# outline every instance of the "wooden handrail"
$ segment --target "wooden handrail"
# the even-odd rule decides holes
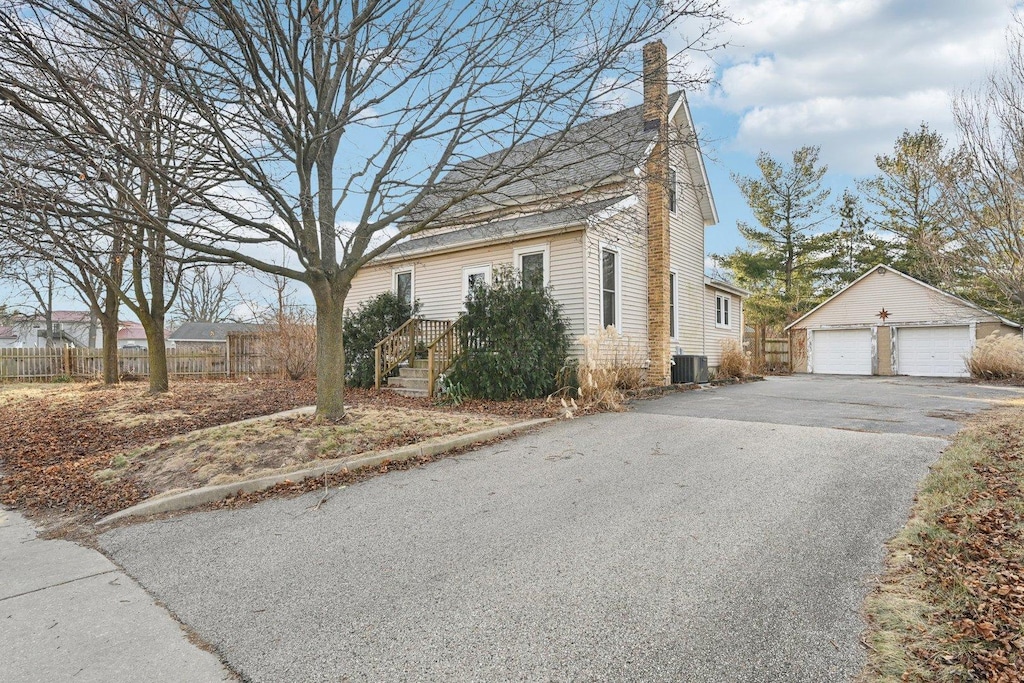
[[[412,317],[375,345],[374,350],[375,374],[375,388],[379,390],[384,379],[403,362],[412,362],[418,349],[426,349],[429,343],[451,324],[448,320],[434,320]]]
[[[446,326],[443,331],[434,338],[427,346],[428,362],[428,396],[433,397],[435,393],[437,381],[441,374],[447,371],[461,352],[461,345],[458,332],[462,316]]]

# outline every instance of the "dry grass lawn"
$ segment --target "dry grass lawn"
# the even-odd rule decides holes
[[[989,410],[973,418],[958,435],[921,485],[911,520],[888,547],[887,571],[877,589],[864,604],[869,627],[865,637],[870,659],[862,680],[892,682],[919,681],[1021,683],[1024,679],[1024,404],[1018,403]]]
[[[273,473],[296,471],[316,461],[342,459],[418,443],[424,443],[508,424],[509,420],[479,415],[420,410],[365,408],[350,409],[348,417],[343,425],[319,425],[309,416],[258,421],[209,429],[199,433],[179,436],[114,458],[110,467],[95,474],[100,479],[130,477],[144,482],[153,495],[202,486],[230,483]]]
[[[176,381],[166,395],[150,396],[145,383],[129,382],[111,388],[94,383],[40,384],[0,384],[0,504],[27,511],[47,527],[72,526],[96,519],[168,490],[257,476],[270,470],[296,468],[313,460],[332,459],[549,414],[558,407],[540,401],[496,402],[471,401],[456,407],[435,405],[427,398],[409,398],[363,390],[347,390],[346,401],[353,410],[349,422],[333,427],[315,426],[308,417],[228,428],[232,423],[310,405],[315,402],[315,382],[263,379],[252,381]]]

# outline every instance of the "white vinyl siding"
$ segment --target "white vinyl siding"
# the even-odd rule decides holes
[[[811,364],[813,373],[823,374],[872,375],[872,338],[870,329],[856,329],[840,330],[813,330],[811,340]]]
[[[402,266],[415,264],[415,296],[420,304],[420,316],[432,319],[454,320],[463,310],[462,286],[463,268],[490,263],[492,268],[515,265],[514,250],[538,250],[547,245],[549,256],[548,282],[552,292],[570,323],[570,334],[573,340],[584,334],[584,289],[582,259],[583,231],[571,233],[433,255],[418,256],[402,262],[366,266],[357,273],[345,303],[346,310],[356,310],[360,303],[392,288],[392,271]]]
[[[821,308],[798,323],[798,327],[811,329],[834,326],[873,325],[884,324],[897,326],[901,323],[919,323],[968,322],[972,320],[998,321],[993,317],[893,272],[874,272],[841,293]],[[877,316],[884,308],[888,315],[884,322]]]
[[[733,294],[734,307],[730,312],[730,326],[722,326],[716,325],[716,299],[723,294],[721,290],[715,289],[711,286],[706,286],[704,294],[704,316],[703,327],[705,331],[705,349],[700,355],[707,355],[709,367],[716,367],[720,364],[723,341],[730,340],[742,343],[742,301]]]
[[[674,353],[677,347],[684,354],[708,355],[710,366],[715,366],[720,355],[720,343],[716,338],[716,330],[713,317],[709,316],[705,299],[704,265],[705,253],[705,225],[698,198],[681,144],[674,144],[670,152],[670,165],[677,170],[676,183],[676,210],[669,213],[670,237],[670,269],[676,273],[676,307],[677,331],[672,344]]]

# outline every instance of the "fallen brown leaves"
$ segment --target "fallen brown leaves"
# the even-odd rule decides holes
[[[315,389],[311,383],[264,380],[247,382],[177,382],[169,394],[149,396],[143,386],[132,383],[110,388],[93,385],[68,385],[58,389],[29,392],[0,404],[0,504],[33,511],[53,510],[79,517],[96,517],[130,506],[148,495],[144,485],[134,480],[99,481],[94,474],[110,466],[113,457],[139,446],[193,430],[308,405],[314,400]],[[171,419],[123,420],[124,415],[148,415],[156,417],[171,413]]]
[[[887,680],[991,681],[997,683],[1024,683],[1024,470],[1024,409],[1010,406],[982,415],[965,430],[943,458],[954,459],[944,467],[941,462],[923,488],[911,527],[894,541],[894,550],[907,553],[911,560],[902,567],[890,570],[877,594],[868,603],[867,614],[872,623],[868,638],[883,643],[886,637],[905,646],[910,661],[899,678],[884,675],[888,663],[880,660],[877,652],[871,657],[873,672]],[[881,614],[900,600],[926,605],[917,621],[908,617],[896,628]],[[891,633],[879,633],[884,621]],[[886,596],[898,598],[886,605]]]
[[[131,477],[98,478],[96,474],[111,467],[113,459],[141,447],[199,429],[227,424],[248,418],[275,413],[315,403],[315,384],[311,381],[259,380],[251,381],[175,381],[170,393],[154,396],[147,394],[145,385],[130,382],[112,388],[90,383],[40,387],[6,385],[0,388],[0,504],[60,518],[63,523],[95,519],[134,504],[152,494],[145,482]],[[541,400],[503,403],[469,401],[450,407],[434,405],[429,399],[401,397],[391,393],[349,389],[346,393],[346,403],[381,408],[407,408],[456,413],[475,413],[523,418],[558,415],[561,407]]]

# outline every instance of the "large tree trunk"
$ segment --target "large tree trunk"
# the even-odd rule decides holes
[[[105,385],[113,385],[119,383],[120,378],[117,343],[117,336],[119,325],[119,313],[120,301],[118,291],[114,289],[114,284],[107,283],[102,313],[98,316],[100,320],[102,335],[103,361],[103,380]],[[120,284],[119,279],[115,281],[118,288]]]
[[[344,404],[345,386],[345,361],[343,341],[343,313],[345,299],[349,289],[349,285],[332,287],[326,283],[311,286],[316,304],[317,350],[317,420],[325,422],[337,422],[342,420],[346,413]]]
[[[144,316],[142,324],[146,332],[148,349],[149,373],[149,391],[153,394],[167,392],[169,388],[166,347],[164,336],[164,321],[162,316],[158,317]]]
[[[119,374],[117,340],[118,322],[116,315],[112,318],[103,315],[100,320],[102,336],[103,364],[103,382],[107,385],[114,385],[119,383]]]

